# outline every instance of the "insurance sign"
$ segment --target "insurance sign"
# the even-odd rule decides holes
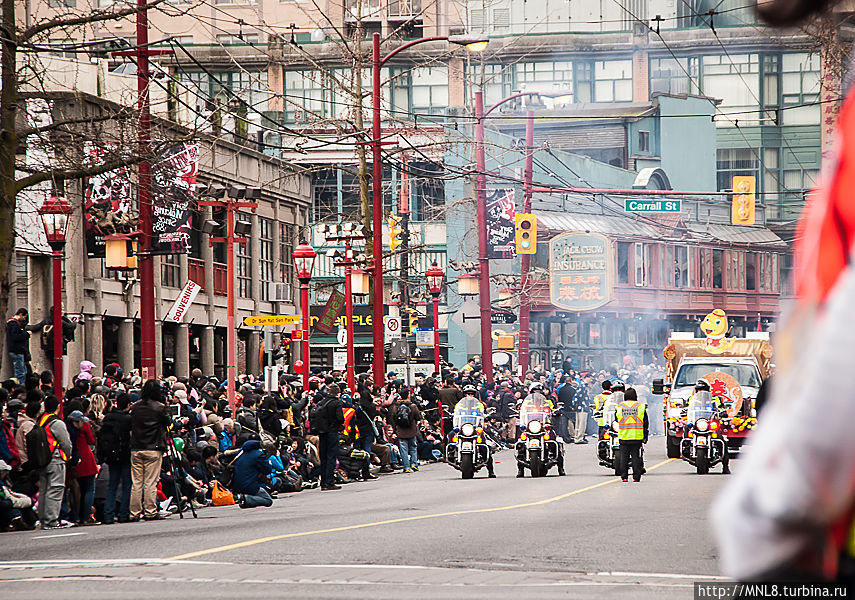
[[[552,304],[559,308],[575,311],[593,310],[612,300],[614,275],[612,243],[607,237],[597,234],[569,232],[556,236],[550,240],[550,259],[549,263],[550,281],[550,297]]]

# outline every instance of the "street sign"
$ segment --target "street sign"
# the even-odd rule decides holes
[[[333,351],[333,370],[340,371],[344,371],[347,367],[347,353],[340,351]]]
[[[491,324],[511,324],[517,322],[517,317],[514,313],[508,312],[492,312],[491,315]]]
[[[434,347],[434,337],[432,328],[425,328],[421,329],[416,329],[416,348],[425,347]]]
[[[677,213],[681,211],[681,199],[625,199],[625,212],[657,213],[660,212],[671,213]]]
[[[402,360],[406,360],[410,353],[410,348],[409,343],[405,340],[396,340],[392,343],[389,355],[389,361]]]
[[[390,341],[401,338],[401,321],[400,317],[390,316],[385,316],[384,321],[385,341]]]
[[[243,325],[250,326],[259,326],[280,325],[299,324],[301,319],[299,315],[275,315],[271,316],[251,316],[244,318]]]
[[[340,346],[346,346],[348,341],[347,329],[343,327],[338,329],[337,337],[337,341]]]

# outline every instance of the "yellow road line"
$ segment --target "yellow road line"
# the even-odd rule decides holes
[[[453,516],[499,512],[549,504],[608,485],[619,482],[615,477],[606,481],[546,499],[524,503],[491,508],[471,509],[424,515],[412,516],[333,528],[270,536],[192,552],[167,558],[162,560],[182,560],[249,547],[259,544],[280,540],[375,527],[399,523]],[[647,469],[648,473],[676,459],[667,459]]]

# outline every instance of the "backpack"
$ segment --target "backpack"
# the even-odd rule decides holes
[[[233,485],[234,473],[234,467],[237,460],[243,453],[243,449],[236,453],[236,454],[232,460],[224,464],[223,468],[217,480],[225,487],[230,489]]]
[[[412,413],[410,408],[408,404],[402,402],[397,408],[395,412],[394,418],[395,424],[399,427],[406,427],[410,426],[411,422]]]
[[[329,429],[329,420],[327,417],[327,413],[326,398],[320,402],[312,403],[309,409],[309,419],[310,433],[317,435],[321,433],[326,433]]]
[[[101,463],[115,464],[127,459],[130,455],[129,440],[122,440],[114,427],[102,427],[98,436],[98,458]]]
[[[27,434],[25,438],[28,460],[28,467],[31,469],[41,469],[47,466],[51,461],[54,448],[51,447],[47,432],[47,428],[57,417],[52,415],[42,424],[32,428]]]

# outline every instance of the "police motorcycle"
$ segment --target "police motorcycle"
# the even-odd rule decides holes
[[[485,442],[483,430],[485,416],[482,405],[474,395],[466,395],[456,405],[453,416],[453,434],[446,448],[446,461],[453,467],[461,472],[463,479],[472,479],[477,471],[486,466],[491,470],[492,450]]]
[[[539,477],[546,476],[551,467],[558,465],[559,475],[564,475],[563,454],[563,444],[557,440],[557,436],[552,429],[552,407],[542,394],[530,394],[522,403],[519,410],[519,420],[521,432],[519,440],[516,445],[518,469],[518,477],[523,477],[525,468],[529,469],[532,477]]]
[[[619,461],[620,453],[619,426],[616,414],[617,405],[624,401],[624,391],[618,390],[611,393],[606,399],[602,407],[603,423],[602,439],[598,441],[597,451],[600,465],[613,470],[615,475],[620,476],[620,465]]]
[[[727,451],[727,440],[722,427],[722,413],[716,405],[710,392],[702,389],[695,392],[688,404],[686,415],[686,433],[681,442],[681,458],[696,467],[697,474],[707,474],[712,466],[721,463],[723,467],[723,473],[729,473],[729,459]]]

